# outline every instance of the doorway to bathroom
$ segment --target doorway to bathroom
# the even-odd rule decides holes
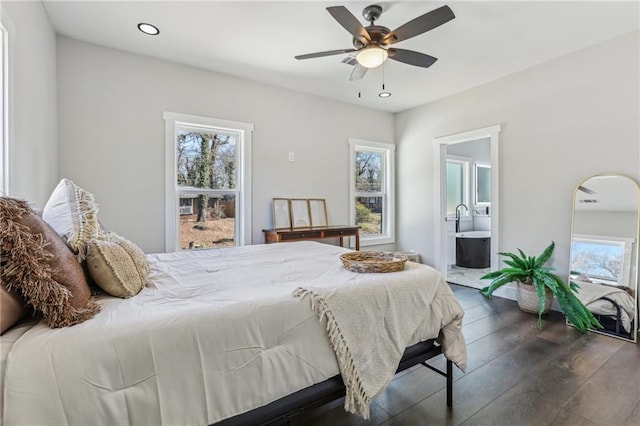
[[[481,289],[485,284],[479,278],[486,273],[498,267],[499,203],[499,160],[498,152],[500,125],[433,139],[436,152],[435,180],[439,193],[436,204],[436,251],[437,267],[449,282]]]

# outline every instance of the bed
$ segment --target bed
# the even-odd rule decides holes
[[[228,424],[259,423],[309,405],[320,397],[336,397],[344,388],[333,342],[327,332],[327,317],[320,319],[308,297],[294,297],[296,289],[320,287],[322,282],[362,288],[384,279],[387,286],[401,285],[402,277],[411,276],[420,279],[427,295],[420,312],[399,326],[407,331],[406,351],[397,369],[403,369],[443,352],[448,359],[463,369],[466,363],[466,350],[461,331],[463,312],[450,289],[439,273],[429,267],[409,262],[404,271],[388,274],[357,274],[344,270],[338,256],[348,250],[340,247],[313,242],[287,243],[148,255],[151,265],[151,284],[134,297],[122,299],[104,295],[97,299],[103,310],[92,319],[71,327],[52,329],[40,322],[20,330],[21,335],[14,339],[3,366],[5,424],[212,424],[224,421]],[[406,292],[406,303],[413,303],[414,293]],[[265,407],[276,408],[265,415]]]
[[[577,295],[581,302],[593,313],[603,326],[605,331],[620,337],[631,338],[632,330],[636,323],[636,318],[635,299],[626,291],[620,287],[600,284],[575,278],[572,280],[580,287]]]

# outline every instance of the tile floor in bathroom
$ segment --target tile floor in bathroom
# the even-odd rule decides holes
[[[489,284],[489,280],[480,280],[481,276],[491,271],[491,268],[466,268],[453,265],[448,268],[446,279],[447,282],[475,288],[481,288]]]

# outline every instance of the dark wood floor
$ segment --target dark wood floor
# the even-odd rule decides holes
[[[447,425],[480,426],[569,425],[581,426],[602,425],[640,425],[640,350],[637,345],[594,333],[582,334],[566,326],[562,314],[552,312],[545,318],[542,331],[536,329],[536,316],[519,311],[516,302],[495,297],[489,301],[475,289],[451,285],[465,312],[463,331],[468,347],[468,367],[465,374],[455,368],[453,409],[446,408],[444,378],[421,366],[415,367],[397,375],[385,391],[371,405],[371,421],[365,421],[344,411],[342,399],[316,409],[293,421],[292,425]],[[431,363],[444,369],[445,363],[441,355]]]

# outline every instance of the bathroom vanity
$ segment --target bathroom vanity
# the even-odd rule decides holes
[[[487,268],[491,266],[491,231],[469,231],[467,232],[460,232],[455,234],[456,240],[456,266],[468,268]]]

